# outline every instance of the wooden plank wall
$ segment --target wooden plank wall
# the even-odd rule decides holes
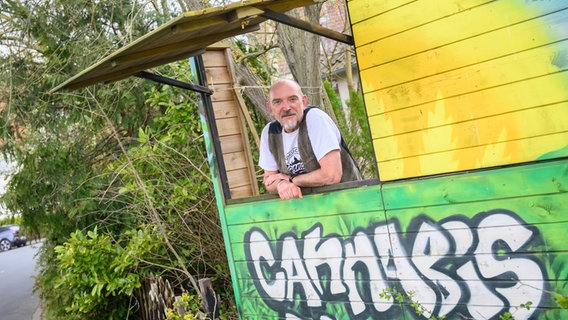
[[[229,50],[226,46],[210,47],[203,55],[208,87],[214,90],[212,97],[213,107],[227,176],[230,193],[232,199],[254,196],[260,194],[256,178],[255,167],[253,160],[244,119],[243,112],[247,107],[240,104],[242,100],[236,96],[233,71],[230,63]]]
[[[442,0],[433,2],[428,0],[409,1],[351,0],[348,4],[353,30],[365,99],[380,176],[382,181],[526,162],[568,155],[568,1],[534,1]]]
[[[444,319],[505,319],[508,312],[515,319],[564,319],[568,311],[560,309],[554,300],[554,294],[568,295],[568,248],[564,236],[568,227],[568,192],[563,186],[568,185],[568,161],[549,161],[530,165],[424,179],[393,182],[372,186],[311,195],[289,201],[271,200],[225,206],[229,247],[235,272],[233,283],[236,289],[242,319]],[[403,299],[397,302],[387,291],[396,289]]]
[[[568,313],[553,300],[556,293],[568,297],[568,245],[565,240],[568,218],[568,1],[466,0],[350,0],[348,4],[381,181],[379,185],[314,194],[287,201],[276,199],[231,204],[224,207],[224,226],[241,319],[543,319],[565,319]]]

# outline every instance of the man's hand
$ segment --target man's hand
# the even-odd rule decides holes
[[[301,188],[287,180],[279,180],[281,181],[277,182],[276,188],[281,199],[288,200],[286,199],[298,198],[302,198],[302,195]]]
[[[273,171],[265,171],[264,179],[264,183],[266,187],[268,192],[272,193],[277,194],[283,199],[302,198],[302,193],[300,187],[288,181],[290,177],[289,175]]]
[[[264,183],[267,188],[274,184],[275,183],[277,183],[282,180],[289,180],[289,175],[283,174],[284,173],[272,172],[266,171],[265,174],[264,179]]]
[[[285,199],[298,198],[302,198],[301,187],[316,187],[339,183],[342,175],[342,168],[339,150],[332,150],[319,160],[320,168],[314,171],[296,176],[293,183],[289,181],[290,176],[276,171],[264,170],[264,183],[267,191],[273,194],[279,194],[280,198]]]

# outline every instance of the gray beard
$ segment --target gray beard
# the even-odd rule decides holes
[[[285,130],[288,131],[293,131],[298,128],[299,124],[299,121],[296,121],[292,123],[287,123],[282,125]]]

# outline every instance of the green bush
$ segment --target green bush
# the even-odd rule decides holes
[[[48,314],[57,319],[125,319],[128,315],[134,290],[141,286],[141,273],[138,267],[141,259],[155,249],[152,229],[125,232],[123,239],[125,247],[119,247],[108,235],[100,234],[96,228],[86,234],[81,231],[75,231],[63,245],[54,248],[57,265],[54,273],[40,275],[38,286],[42,287],[42,295],[51,295],[47,302]]]
[[[1,225],[12,224],[16,224],[21,225],[21,217],[12,215],[11,216],[4,218],[0,219],[0,227]]]
[[[350,96],[346,103],[348,110],[348,116],[343,107],[341,99],[334,90],[330,82],[324,80],[323,85],[332,106],[338,125],[351,153],[357,162],[362,176],[365,179],[377,177],[376,164],[370,137],[370,132],[365,110],[364,102],[362,96],[354,91],[350,91]]]
[[[377,173],[375,155],[374,157],[373,146],[371,140],[370,131],[365,108],[363,97],[355,91],[350,91],[350,98],[346,102],[347,105],[350,111],[350,134],[348,143],[350,147],[353,146],[352,155],[358,160],[361,173],[364,178],[369,178],[376,177]]]
[[[334,113],[338,123],[338,125],[341,130],[342,134],[345,134],[350,132],[347,127],[346,117],[343,109],[343,105],[340,97],[335,91],[330,82],[326,80],[323,83],[324,88],[329,99]]]

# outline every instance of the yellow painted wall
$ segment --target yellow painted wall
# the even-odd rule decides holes
[[[407,1],[353,0],[348,2],[362,84],[380,176],[382,181],[482,168],[568,156],[568,1],[545,1],[429,0]]]

